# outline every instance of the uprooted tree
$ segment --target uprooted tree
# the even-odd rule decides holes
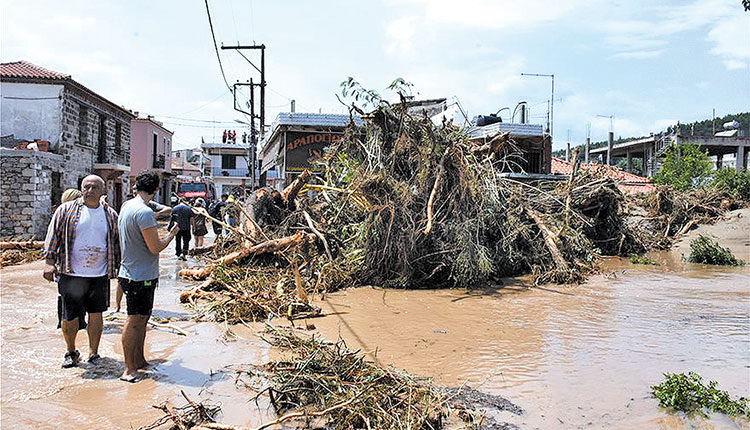
[[[319,166],[322,174],[303,173],[281,193],[265,187],[236,207],[243,219],[232,238],[214,247],[207,267],[183,270],[180,275],[203,282],[181,296],[185,303],[210,302],[209,312],[216,318],[229,320],[260,319],[270,314],[292,316],[314,313],[307,300],[308,291],[329,291],[353,285],[375,285],[404,288],[479,287],[505,276],[533,273],[537,282],[579,282],[594,268],[598,254],[621,255],[642,252],[645,248],[624,221],[625,198],[611,180],[577,171],[564,183],[521,183],[498,175],[502,171],[521,171],[523,153],[506,132],[482,141],[472,141],[465,130],[448,123],[435,125],[422,113],[409,113],[403,95],[400,103],[390,104],[371,91],[360,97],[374,108],[359,128],[353,121],[341,139],[329,148]],[[344,96],[361,91],[359,84],[347,81]],[[314,191],[312,198],[299,193],[303,189]],[[405,84],[397,80],[392,86],[397,89]],[[352,114],[362,109],[352,103]]]

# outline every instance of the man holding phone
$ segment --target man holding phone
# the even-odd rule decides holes
[[[122,332],[122,344],[126,368],[120,379],[129,382],[135,382],[138,377],[138,370],[149,366],[143,354],[147,323],[152,311],[154,299],[154,293],[159,281],[159,253],[168,246],[177,233],[177,227],[172,228],[163,239],[159,237],[158,226],[152,208],[148,205],[159,189],[160,181],[159,173],[152,171],[143,171],[136,176],[136,196],[122,206],[118,222],[122,254],[122,260],[119,273],[119,281],[126,298],[128,316]]]

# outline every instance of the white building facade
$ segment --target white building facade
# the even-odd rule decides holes
[[[218,196],[225,194],[242,197],[254,190],[257,184],[256,171],[254,164],[255,152],[245,144],[221,143],[202,143],[201,149],[210,166],[204,173],[213,181]]]

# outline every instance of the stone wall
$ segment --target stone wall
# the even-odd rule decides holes
[[[131,117],[88,94],[75,88],[66,87],[63,96],[62,119],[62,138],[56,152],[64,157],[66,169],[64,181],[64,187],[78,188],[78,181],[89,174],[93,173],[93,164],[101,162],[111,164],[130,165]],[[103,148],[104,152],[100,159],[99,135],[102,117],[104,120],[104,128],[105,144]]]
[[[13,150],[0,148],[0,172],[2,172],[2,181],[0,185],[0,237],[7,238],[11,237],[22,239],[43,239],[52,214],[53,204],[59,203],[59,192],[63,186],[54,182],[61,180],[53,177],[64,171],[64,158],[56,154],[26,150]]]

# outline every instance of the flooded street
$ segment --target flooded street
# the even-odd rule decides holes
[[[45,282],[41,276],[43,262],[2,269],[1,319],[2,341],[1,394],[2,416],[0,425],[5,429],[52,429],[78,425],[90,428],[136,428],[150,424],[163,413],[151,407],[169,398],[179,405],[185,404],[180,394],[181,389],[193,400],[211,399],[213,403],[220,403],[226,420],[235,424],[257,425],[272,418],[261,401],[260,407],[247,403],[248,393],[235,389],[232,374],[217,373],[226,365],[241,363],[257,363],[267,361],[268,348],[245,327],[233,327],[233,332],[242,337],[228,341],[224,335],[224,327],[211,323],[197,323],[186,320],[189,316],[178,302],[178,294],[188,283],[176,280],[176,273],[184,264],[175,259],[172,246],[161,254],[161,282],[155,298],[154,316],[177,319],[170,323],[192,333],[187,338],[166,330],[149,328],[146,341],[146,358],[154,365],[146,378],[135,384],[124,383],[118,379],[124,368],[120,338],[122,320],[106,321],[99,352],[104,358],[102,365],[94,366],[83,362],[75,369],[60,369],[65,346],[60,331],[56,329],[56,284]],[[86,331],[78,331],[77,344],[83,360],[88,356]],[[114,309],[115,285],[113,281],[110,311]]]
[[[497,418],[524,428],[645,428],[668,429],[695,428],[748,428],[748,422],[713,414],[708,420],[689,420],[664,412],[650,396],[649,386],[661,382],[662,373],[696,371],[735,396],[750,396],[750,268],[721,268],[680,263],[678,251],[651,254],[662,266],[635,266],[623,260],[607,260],[602,273],[581,286],[551,286],[529,289],[525,279],[507,280],[502,288],[471,290],[407,291],[360,288],[338,292],[316,300],[327,315],[310,321],[326,339],[344,338],[352,349],[363,349],[371,359],[424,376],[433,376],[438,384],[455,387],[464,384],[508,398],[526,410],[525,416],[504,415]],[[151,406],[169,398],[181,405],[180,389],[194,399],[209,399],[223,406],[222,422],[240,425],[257,425],[272,418],[265,404],[250,403],[251,393],[234,387],[233,374],[217,373],[226,364],[266,362],[271,352],[252,330],[238,325],[232,329],[240,338],[228,341],[222,324],[191,322],[176,296],[188,283],[176,279],[176,271],[185,266],[166,250],[162,255],[162,282],[157,293],[155,316],[172,317],[172,323],[192,333],[187,338],[161,329],[150,329],[147,338],[147,356],[155,365],[147,378],[133,385],[117,380],[123,368],[120,341],[121,321],[105,321],[101,352],[105,359],[101,366],[82,365],[77,369],[62,370],[63,340],[55,325],[56,286],[41,279],[42,262],[2,269],[1,313],[2,345],[2,428],[44,428],[80,425],[96,428],[134,428],[147,425],[162,414]],[[735,221],[730,246],[738,256],[750,261],[747,218]],[[78,335],[79,350],[87,357],[85,331]]]

